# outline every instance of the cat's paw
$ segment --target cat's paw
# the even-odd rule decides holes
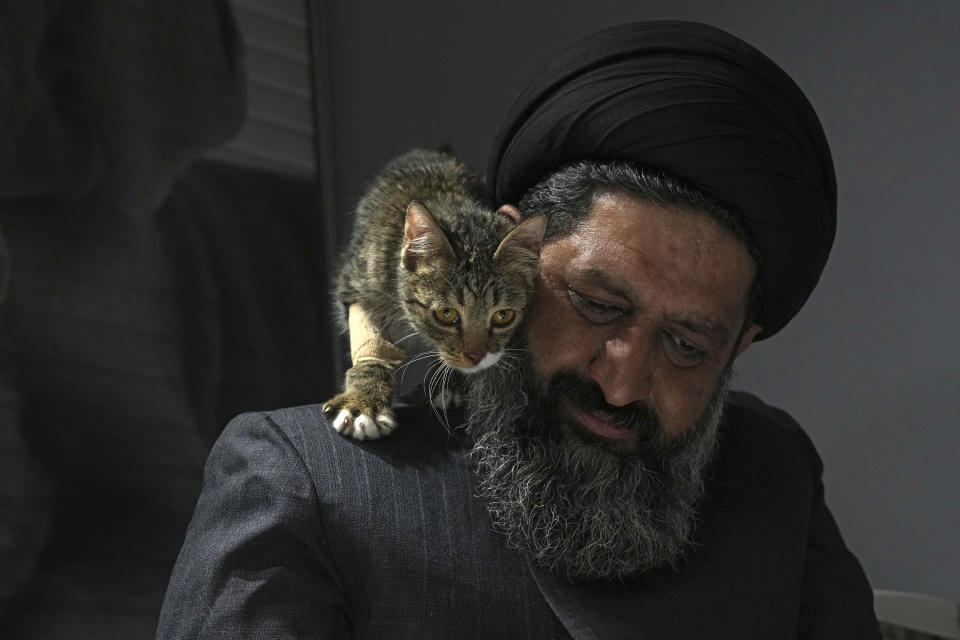
[[[382,405],[359,395],[346,392],[335,397],[323,405],[323,412],[331,422],[332,427],[340,434],[359,440],[377,439],[388,435],[394,431],[397,426],[396,416],[388,406]]]
[[[433,394],[430,400],[432,406],[440,409],[444,409],[461,407],[464,401],[462,393],[457,389],[448,387],[444,387]]]

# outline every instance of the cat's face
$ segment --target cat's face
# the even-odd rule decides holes
[[[528,220],[516,226],[497,246],[491,245],[484,256],[481,252],[456,258],[444,248],[428,250],[429,259],[423,253],[406,262],[407,272],[400,285],[406,316],[413,328],[431,343],[445,363],[465,373],[474,373],[496,364],[504,354],[511,337],[520,325],[532,297],[538,266],[539,247],[542,240],[544,221],[541,217]]]
[[[473,373],[498,363],[511,337],[521,322],[531,296],[535,271],[527,278],[514,271],[494,274],[486,281],[445,287],[439,295],[434,291],[421,289],[420,299],[430,301],[424,305],[414,305],[412,323],[419,333],[433,343],[441,358],[449,365],[465,373]],[[443,276],[437,272],[435,282]]]

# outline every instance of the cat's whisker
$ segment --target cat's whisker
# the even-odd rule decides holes
[[[439,420],[440,416],[435,400],[438,394],[437,387],[441,384],[440,377],[443,371],[442,362],[441,365],[435,370],[431,376],[429,386],[429,392],[431,407],[433,412]]]
[[[453,372],[453,368],[448,364],[443,361],[442,365],[434,375],[438,377],[439,389],[439,393],[443,394],[448,387],[449,379]],[[438,419],[444,426],[447,431],[451,430],[448,414],[448,410],[449,402],[444,399],[443,406],[443,413],[442,417],[434,404],[434,411]]]
[[[433,363],[428,367],[425,377],[436,373],[436,371],[444,365],[443,359],[439,357],[439,352],[437,352],[437,357]]]
[[[432,400],[435,395],[434,390],[436,386],[436,376],[442,369],[444,365],[443,360],[439,358],[428,367],[425,377],[427,384],[426,390],[432,406],[434,406]]]
[[[503,358],[495,365],[499,368],[506,370],[512,373],[516,372],[517,368],[515,364]]]
[[[454,371],[452,367],[448,367],[445,373],[444,380],[444,388],[450,389],[450,378],[454,375]],[[447,410],[449,407],[448,403],[444,408],[445,421],[449,430],[449,421],[447,418]],[[451,403],[453,400],[451,398]]]
[[[439,358],[439,351],[428,351],[418,354],[400,366],[396,370],[400,375],[400,382],[402,385],[407,367],[415,363],[431,358]]]
[[[418,332],[414,331],[405,336],[402,337],[394,341],[394,344],[397,345],[406,340],[410,339],[410,338],[418,335]]]
[[[431,379],[428,392],[430,408],[432,413],[439,419],[440,419],[439,413],[434,401],[435,395],[434,390],[434,381]]]
[[[501,355],[501,361],[508,362],[513,365],[518,366],[522,364],[527,350],[520,348],[510,348],[504,350]]]
[[[380,288],[377,293],[382,296],[387,297],[396,302],[399,303],[400,299],[399,295],[395,292],[393,292]],[[390,321],[396,321],[396,319]]]
[[[388,319],[383,327],[387,335],[392,335],[394,330],[399,330],[401,331],[408,330],[410,326],[406,319],[402,317],[395,317],[397,318]],[[399,300],[394,300],[394,305],[400,306],[401,304]]]
[[[502,353],[500,358],[498,364],[501,362],[506,363],[517,363],[521,362],[521,358],[517,355],[506,353]]]
[[[436,368],[432,365],[431,367],[432,371],[429,376],[427,383],[427,391],[432,411],[437,418],[442,422],[442,418],[437,408],[435,399],[438,397],[438,386],[441,393],[442,391],[442,377],[445,370],[446,363],[439,359],[436,364]]]
[[[427,351],[425,352],[419,353],[412,357],[397,369],[408,367],[409,365],[427,358],[436,357],[440,356],[439,351]]]

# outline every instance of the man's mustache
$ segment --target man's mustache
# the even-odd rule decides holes
[[[641,403],[633,403],[622,406],[615,406],[607,403],[601,388],[597,383],[572,370],[562,370],[552,374],[547,384],[546,396],[555,400],[564,399],[581,411],[596,414],[615,425],[629,430],[638,436],[638,441],[641,446],[660,441],[662,435],[661,420],[653,408]]]

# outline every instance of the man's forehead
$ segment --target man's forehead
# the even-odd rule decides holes
[[[559,239],[559,252],[551,246],[544,249],[544,266],[562,272],[569,281],[596,288],[636,305],[663,304],[670,310],[671,321],[717,340],[725,341],[735,323],[740,321],[756,269],[747,247],[707,214],[658,205],[624,194],[610,193],[596,200],[581,225],[564,239]]]

